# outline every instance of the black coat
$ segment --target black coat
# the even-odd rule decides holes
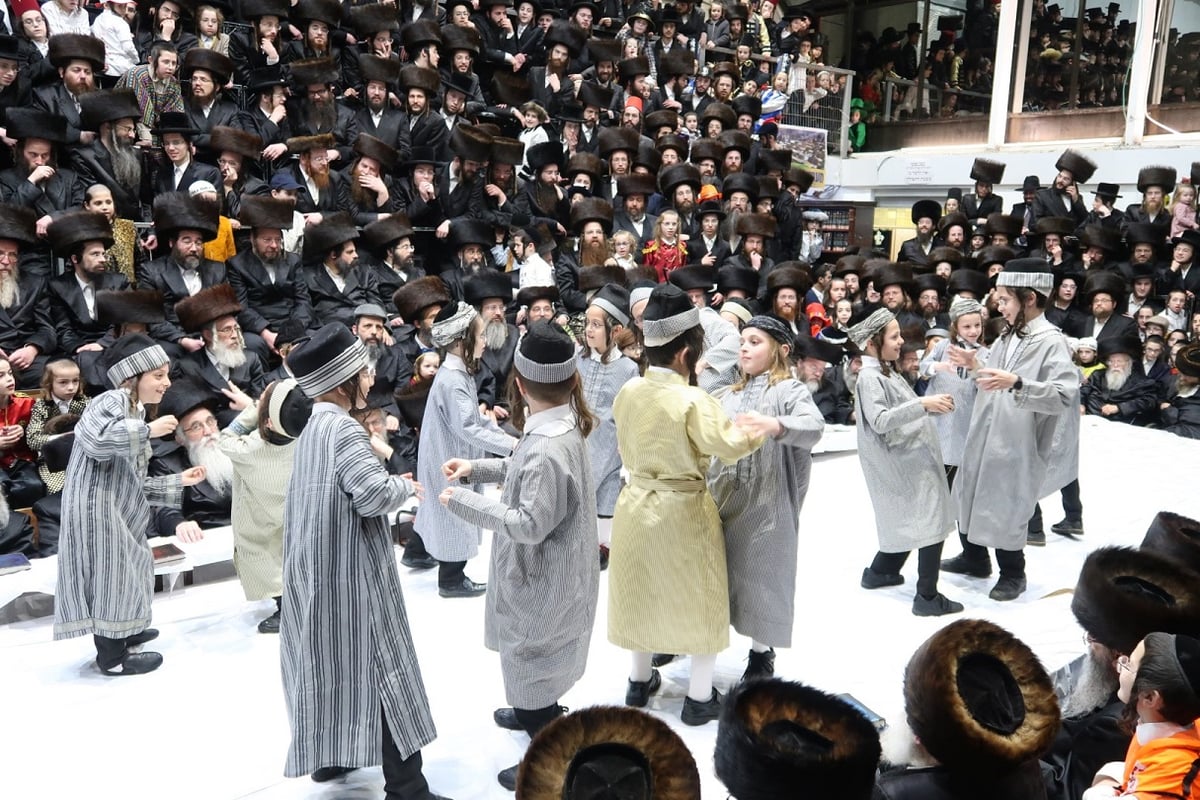
[[[139,289],[154,289],[162,293],[165,321],[150,326],[150,335],[157,340],[174,343],[192,334],[181,330],[174,306],[181,300],[190,296],[179,267],[168,255],[143,264],[137,272],[137,282]],[[226,266],[222,263],[203,259],[198,269],[202,289],[226,282]]]
[[[110,326],[94,318],[89,312],[75,272],[71,270],[50,280],[47,286],[51,315],[56,333],[60,352],[70,357],[75,355],[77,349],[83,345],[97,343],[107,335]],[[123,290],[130,287],[124,275],[117,273],[103,273],[94,283],[94,291],[111,290]]]
[[[440,160],[449,161],[453,154],[449,153],[449,132],[441,116],[435,113],[426,112],[414,120],[406,113],[403,125],[409,131],[412,148],[425,147],[431,148],[438,156]]]
[[[209,146],[210,132],[213,127],[220,126],[233,127],[241,112],[238,106],[231,99],[218,95],[207,117],[200,108],[185,102],[185,111],[192,127],[202,132],[194,137],[192,142],[198,151],[207,151]]]
[[[472,183],[466,183],[460,180],[452,192],[450,188],[450,173],[451,165],[448,164],[437,173],[437,195],[442,205],[444,216],[454,223],[466,219],[481,220],[484,216],[484,191],[485,181],[481,172]]]
[[[203,530],[230,525],[232,491],[221,494],[207,480],[183,489],[183,499],[181,508],[151,507],[151,522],[148,536],[173,536],[178,524],[187,521],[196,522]],[[192,466],[186,449],[169,438],[153,442],[154,453],[150,459],[148,471],[150,476],[160,476],[178,473]]]
[[[986,219],[991,213],[998,213],[1003,211],[1003,201],[999,196],[992,194],[980,200],[975,193],[972,192],[963,196],[960,208],[969,220]]]
[[[383,111],[377,126],[369,109],[364,106],[355,113],[355,122],[360,133],[367,134],[381,140],[398,150],[398,158],[397,163],[403,165],[411,156],[411,137],[405,121],[405,114],[388,106]]]
[[[292,137],[291,127],[289,117],[284,117],[278,124],[273,121],[257,107],[255,102],[250,108],[239,113],[233,120],[232,127],[258,135],[262,140],[264,148],[270,145],[285,143],[287,139]]]
[[[822,376],[820,385],[816,391],[812,393],[812,397],[827,423],[834,424],[849,424],[850,416],[853,412],[853,400],[845,384],[840,365],[830,365],[825,370]]]
[[[354,310],[360,305],[380,302],[374,277],[365,266],[359,265],[344,273],[345,285],[343,291],[338,289],[322,263],[304,267],[303,271],[312,303],[315,327],[320,327],[335,321],[350,327],[355,323]]]
[[[98,141],[89,145],[70,148],[71,163],[85,189],[92,184],[100,183],[109,188],[114,200],[118,217],[138,221],[143,221],[142,200],[150,195],[149,166],[140,149],[134,151],[142,161],[142,178],[141,185],[137,187],[127,187],[120,183],[116,177],[108,150]]]
[[[1036,192],[1033,204],[1031,229],[1040,218],[1047,217],[1072,217],[1078,225],[1083,223],[1088,211],[1081,199],[1076,198],[1072,201],[1069,195],[1058,192],[1051,187],[1041,188]]]
[[[241,366],[230,370],[229,380],[224,379],[205,351],[203,350],[186,353],[172,364],[172,379],[188,377],[209,388],[213,398],[214,412],[222,429],[230,423],[241,413],[231,408],[229,400],[221,391],[231,383],[255,400],[261,395],[267,384],[262,365],[257,355],[250,351],[246,351],[247,361]]]
[[[326,214],[339,211],[353,213],[355,209],[351,195],[348,177],[331,169],[329,172],[330,184],[325,190],[321,191],[318,199],[314,200],[307,187],[305,179],[298,162],[287,167],[300,187],[297,191],[297,201],[296,210],[302,214],[319,213]]]
[[[10,308],[0,308],[0,348],[8,354],[27,345],[35,346],[44,356],[56,352],[57,340],[46,296],[47,279],[33,275],[23,275],[19,280],[19,298]]]
[[[33,89],[30,105],[35,109],[51,112],[65,117],[67,124],[67,132],[66,145],[80,145],[81,121],[80,113],[76,108],[75,103],[63,82],[57,80],[53,83]]]
[[[354,155],[352,149],[353,144],[358,137],[359,131],[354,111],[339,103],[335,105],[336,111],[336,120],[331,130],[318,130],[306,117],[304,113],[306,106],[296,97],[286,103],[287,116],[293,136],[299,137],[314,136],[321,134],[333,134],[335,141],[335,148],[341,155],[336,165],[339,169],[350,164]]]
[[[393,315],[397,315],[398,311],[392,301],[393,295],[397,290],[411,281],[425,276],[425,272],[421,267],[414,265],[407,270],[407,277],[402,278],[393,268],[378,260],[372,259],[366,265],[374,278],[378,294],[383,308]]]
[[[198,162],[192,159],[184,171],[177,186],[174,177],[174,167],[170,162],[165,160],[160,164],[156,174],[153,186],[156,195],[177,191],[186,192],[193,182],[200,181],[208,181],[215,187],[219,187],[222,183],[220,172],[216,167]]]
[[[732,256],[732,251],[727,241],[717,236],[710,251],[702,235],[690,238],[687,244],[688,263],[701,263],[701,259],[710,254],[716,258],[712,266],[715,270],[719,268]]]
[[[21,176],[16,169],[10,169],[0,172],[0,200],[8,204],[25,207],[34,210],[38,218],[69,210],[79,209],[83,205],[85,187],[81,184],[77,171],[64,167],[59,167],[54,175],[37,185],[30,183],[26,176]]]
[[[1123,387],[1118,391],[1109,390],[1107,383],[1108,370],[1096,370],[1081,386],[1080,401],[1088,414],[1103,416],[1100,409],[1107,404],[1116,405],[1119,409],[1118,413],[1104,418],[1116,422],[1123,422],[1136,425],[1144,425],[1157,420],[1158,390],[1156,383],[1142,375],[1139,367],[1135,366],[1134,370]]]
[[[485,349],[481,359],[481,367],[478,374],[486,371],[490,374],[494,382],[494,396],[486,400],[481,393],[480,400],[488,403],[489,406],[500,405],[504,407],[508,406],[507,390],[509,375],[512,370],[515,351],[520,337],[518,329],[512,325],[507,325],[509,336],[500,350]]]
[[[1137,325],[1135,321],[1118,313],[1114,313],[1105,324],[1097,338],[1098,342],[1113,338],[1138,336]],[[1095,317],[1087,315],[1082,324],[1081,337],[1088,337],[1095,336]]]
[[[1050,751],[1042,758],[1047,787],[1047,796],[1055,800],[1080,800],[1084,791],[1091,786],[1097,771],[1106,763],[1124,760],[1130,741],[1130,734],[1123,729],[1121,719],[1125,706],[1114,694],[1106,705],[1082,716],[1064,719]]]
[[[613,232],[624,231],[634,234],[638,239],[638,249],[635,253],[640,260],[640,251],[652,241],[654,236],[654,228],[657,222],[658,217],[645,212],[641,234],[638,233],[630,216],[624,211],[619,211],[614,214],[613,223]],[[693,241],[689,240],[688,247],[689,263],[698,261],[698,258],[692,258]],[[718,244],[723,244],[722,240],[718,240]]]
[[[249,29],[239,29],[230,34],[229,51],[228,55],[234,63],[234,77],[236,83],[243,86],[248,83],[251,72],[268,66],[266,57],[261,50],[254,48]],[[278,53],[284,49],[283,43],[277,39],[276,44]]]
[[[380,407],[391,416],[401,419],[400,413],[395,401],[395,392],[407,388],[413,375],[412,361],[408,358],[403,350],[394,345],[390,347],[381,345],[381,354],[375,365],[374,382],[368,394],[368,403],[373,407]]]
[[[1059,328],[1067,336],[1073,338],[1082,338],[1084,326],[1090,316],[1073,306],[1063,310],[1051,304],[1046,307],[1045,316],[1047,320]]]
[[[1007,770],[998,775],[982,775],[976,772],[968,772],[958,775],[942,766],[919,768],[902,768],[880,774],[873,795],[873,800],[1045,800],[1046,792],[1038,761],[1029,761],[1019,768]]]
[[[920,265],[927,265],[929,256],[921,247],[916,237],[902,243],[899,253],[898,261],[908,262]],[[931,251],[933,248],[933,244],[931,241]]]
[[[1188,398],[1177,396],[1171,399],[1169,407],[1161,411],[1161,424],[1164,429],[1177,435],[1193,439],[1200,439],[1200,395],[1194,394]]]
[[[307,282],[301,269],[299,256],[287,253],[276,271],[276,279],[273,283],[260,259],[249,249],[226,261],[227,280],[235,291],[243,309],[238,319],[242,329],[257,334],[268,328],[278,333],[279,327],[289,319],[297,319],[307,327],[313,327],[313,313]]]

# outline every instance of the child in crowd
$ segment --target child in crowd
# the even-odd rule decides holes
[[[198,47],[213,50],[223,55],[229,55],[230,36],[222,31],[225,20],[223,13],[216,6],[208,4],[201,4],[195,10],[197,29]]]
[[[1094,337],[1086,337],[1078,340],[1075,348],[1074,361],[1082,370],[1084,382],[1088,379],[1093,372],[1104,368],[1104,364],[1098,360],[1098,343]]]
[[[1186,330],[1188,321],[1185,309],[1187,298],[1187,292],[1182,289],[1173,289],[1168,292],[1166,303],[1161,315],[1167,322],[1168,332],[1179,330]]]
[[[528,101],[513,112],[523,126],[518,138],[524,145],[526,154],[536,145],[549,141],[550,137],[547,128],[549,117],[545,109],[535,101]],[[531,176],[527,155],[519,170],[523,176]]]
[[[634,362],[640,374],[644,371],[643,356],[643,347],[635,328],[630,327],[622,330],[614,336],[614,340],[622,355]]]
[[[714,461],[708,472],[708,485],[721,517],[724,534],[729,583],[730,621],[736,631],[752,639],[744,680],[768,678],[774,674],[775,647],[790,647],[792,640],[798,542],[797,520],[808,489],[812,461],[811,449],[820,439],[825,421],[806,386],[792,376],[789,359],[793,338],[789,327],[773,316],[754,316],[741,331],[740,379],[718,398],[730,419],[765,439],[761,448],[731,466]]]
[[[636,253],[638,239],[631,231],[615,231],[611,239],[612,249],[612,255],[605,263],[618,266],[628,271],[635,269],[639,266]]]
[[[867,139],[867,126],[863,118],[865,103],[861,98],[852,98],[851,103],[850,116],[848,128],[848,137],[851,152],[861,152],[865,147]]]
[[[500,653],[506,698],[512,707],[498,708],[493,717],[502,728],[525,731],[531,737],[566,711],[558,702],[584,674],[598,599],[599,571],[595,558],[595,490],[588,465],[588,449],[584,442],[595,424],[585,401],[571,338],[550,322],[533,323],[515,353],[511,403],[515,426],[524,433],[513,457],[475,460],[451,459],[441,467],[449,482],[472,478],[477,483],[503,482],[503,493],[499,500],[450,484],[437,498],[450,512],[475,526],[494,530],[485,618],[485,645]],[[516,788],[517,765],[498,773],[499,784],[510,790]]]
[[[120,77],[142,61],[134,42],[129,20],[125,13],[127,6],[136,4],[127,0],[111,0],[103,4],[103,9],[90,26],[93,37],[103,42],[105,49],[105,74],[114,77]]]
[[[35,455],[26,441],[26,428],[30,420],[34,401],[32,397],[15,391],[15,380],[10,362],[6,357],[0,356],[0,412],[2,419],[0,426],[0,482],[10,507],[16,509],[29,507],[46,493],[46,488],[38,475]]]
[[[684,114],[683,121],[684,124],[682,132],[688,139],[693,140],[700,138],[701,136],[699,128],[699,115],[694,111],[688,111]]]
[[[848,338],[864,353],[855,389],[855,413],[860,461],[874,510],[880,547],[871,565],[863,570],[861,584],[866,590],[900,585],[905,581],[900,570],[912,550],[918,550],[918,580],[912,608],[916,616],[939,616],[963,611],[962,604],[949,600],[937,590],[943,543],[955,525],[938,436],[930,415],[954,411],[954,399],[945,393],[918,397],[896,367],[904,343],[895,314],[882,307],[850,329]]]
[[[140,240],[133,221],[117,217],[115,203],[109,188],[102,184],[94,184],[85,190],[84,210],[103,214],[111,223],[114,243],[106,252],[109,272],[120,272],[129,280],[131,285],[136,286],[136,268],[145,258],[145,248],[153,248],[157,243],[156,238],[148,239],[144,242]]]
[[[88,399],[84,393],[78,364],[68,359],[57,359],[47,363],[42,376],[40,397],[33,403],[26,431],[26,440],[30,449],[39,455],[38,474],[51,494],[62,491],[65,472],[50,472],[39,457],[48,436],[45,430],[45,423],[51,418],[65,414],[77,417],[82,414],[88,403]]]
[[[607,568],[614,509],[621,487],[620,471],[621,461],[617,446],[617,433],[612,411],[613,401],[622,387],[639,373],[637,365],[621,353],[615,338],[630,325],[629,292],[623,287],[611,282],[596,292],[585,311],[584,346],[577,359],[580,378],[588,408],[596,418],[596,426],[588,438],[588,451],[597,508],[601,568]]]
[[[1197,211],[1196,205],[1197,189],[1186,177],[1177,188],[1171,202],[1172,220],[1170,234],[1171,238],[1180,237],[1185,230],[1192,230],[1198,227],[1196,219]]]
[[[951,337],[928,347],[920,367],[920,374],[928,380],[926,394],[945,394],[953,399],[954,407],[951,412],[939,415],[935,419],[948,485],[952,488],[955,474],[960,463],[978,390],[974,378],[966,368],[954,365],[949,358],[953,348],[975,350],[977,363],[986,363],[989,349],[981,344],[983,328],[983,307],[978,301],[955,296],[949,310]]]
[[[419,354],[413,364],[413,376],[410,381],[410,387],[414,387],[431,384],[441,364],[441,358],[437,350],[428,350]]]
[[[643,266],[654,270],[660,283],[665,282],[672,271],[685,265],[687,261],[687,252],[685,243],[680,239],[679,232],[680,218],[675,210],[665,210],[660,215],[655,225],[653,239],[643,251]]]

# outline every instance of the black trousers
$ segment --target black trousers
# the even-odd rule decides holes
[[[422,538],[415,530],[415,528],[411,528],[407,535],[407,543],[404,549],[405,554],[414,558],[422,558],[429,555]]]
[[[465,577],[465,569],[466,561],[454,562],[438,561],[438,584],[439,588],[453,588],[461,585]]]
[[[533,710],[514,708],[516,718],[528,735],[532,738],[543,728],[563,713],[562,707],[556,703],[543,708]]]
[[[1025,555],[1023,549],[1015,550],[1004,550],[996,548],[996,558],[1001,577],[1025,578]],[[960,539],[963,550],[963,555],[972,562],[982,565],[990,563],[988,552],[988,548],[969,542],[965,533],[960,533]]]
[[[102,669],[112,669],[121,663],[127,651],[127,643],[125,639],[117,639],[94,635],[93,639],[97,652],[97,662]]]
[[[938,593],[938,582],[943,543],[939,542],[918,549],[918,570],[917,593],[923,597],[932,598]],[[870,568],[876,572],[886,574],[898,574],[909,556],[909,552],[893,553],[877,552]]]
[[[401,756],[389,728],[386,711],[381,709],[383,758],[383,770],[386,800],[426,800],[432,796],[427,782],[422,773],[423,762],[420,750],[405,758]]]
[[[1083,506],[1081,501],[1079,481],[1076,479],[1063,487],[1060,491],[1066,520],[1078,524],[1082,523]],[[1034,513],[1027,526],[1029,532],[1044,532],[1042,512],[1039,502],[1035,507]]]

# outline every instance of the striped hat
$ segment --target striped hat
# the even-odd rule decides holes
[[[543,320],[530,326],[514,355],[514,366],[521,377],[532,382],[547,384],[562,383],[577,374],[575,347],[571,339],[558,327]]]
[[[356,375],[367,366],[368,360],[366,349],[362,341],[343,324],[330,323],[318,330],[312,337],[289,354],[288,363],[301,390],[310,398],[316,398],[331,391]]]
[[[143,373],[169,364],[169,359],[162,347],[149,337],[143,334],[132,334],[118,338],[116,343],[105,352],[107,368],[106,375],[111,384],[118,387],[126,381]]]

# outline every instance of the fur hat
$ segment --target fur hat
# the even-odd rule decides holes
[[[611,234],[613,222],[613,208],[611,203],[601,198],[585,198],[571,206],[570,213],[570,230],[577,235],[581,234],[585,224],[590,221],[598,221],[601,225],[606,236]]]
[[[102,290],[97,292],[95,299],[97,319],[109,325],[119,326],[126,323],[155,324],[165,321],[163,296],[158,290],[139,290],[127,289],[125,290]]]
[[[708,105],[701,117],[701,129],[706,130],[708,120],[716,119],[720,122],[723,130],[728,130],[735,129],[737,125],[737,115],[731,106],[724,103],[714,101]]]
[[[293,84],[298,87],[305,87],[315,85],[327,85],[337,83],[341,76],[341,70],[332,58],[309,58],[295,61],[290,64],[291,76]]]
[[[217,92],[227,84],[234,73],[234,63],[229,57],[214,50],[200,47],[195,47],[188,50],[182,59],[179,76],[182,83],[190,80],[195,71],[202,70],[209,72],[213,79]]]
[[[777,222],[773,216],[766,214],[751,213],[744,214],[739,218],[735,227],[735,233],[739,236],[747,236],[754,235],[769,239],[773,238],[777,231]]]
[[[585,267],[580,269],[577,284],[579,290],[585,292],[597,290],[609,284],[616,284],[623,287],[627,285],[628,276],[622,267],[615,265],[601,265],[597,266]]]
[[[565,173],[568,178],[572,178],[576,175],[583,174],[590,175],[595,183],[604,173],[604,162],[593,153],[577,152],[567,159]]]
[[[242,195],[238,218],[239,222],[246,228],[268,228],[284,230],[291,230],[294,218],[295,202],[284,199],[278,199],[268,196]]]
[[[1055,165],[1056,169],[1070,172],[1075,182],[1080,184],[1087,183],[1096,171],[1097,165],[1083,154],[1071,149],[1067,149],[1060,156]]]
[[[695,72],[696,60],[692,53],[685,48],[675,47],[666,53],[661,59],[658,65],[658,74],[661,84],[673,77],[691,75]]]
[[[1170,228],[1167,224],[1159,225],[1147,223],[1131,223],[1126,227],[1125,242],[1130,248],[1137,244],[1143,243],[1152,245],[1157,250],[1162,248],[1169,235]]]
[[[937,231],[944,236],[951,227],[958,226],[963,228],[965,234],[969,228],[970,222],[964,213],[958,212],[954,212],[940,218],[937,222]]]
[[[606,783],[621,778],[623,786],[637,781],[645,790],[632,796],[651,796],[656,800],[697,800],[700,796],[700,778],[693,756],[679,736],[658,718],[632,708],[612,707],[590,707],[558,718],[541,730],[531,743],[521,762],[517,777],[517,794],[525,800],[560,800],[576,796],[572,783],[589,774],[594,782]]]
[[[757,179],[753,176],[743,172],[728,174],[722,182],[722,197],[728,199],[736,192],[744,192],[749,198],[752,205],[757,201],[759,193],[759,187]]]
[[[986,273],[967,268],[953,270],[947,284],[947,294],[952,296],[965,292],[971,293],[976,299],[981,301],[988,294],[990,287]]]
[[[1123,248],[1120,231],[1099,225],[1087,225],[1080,236],[1080,243],[1084,248],[1094,246],[1099,248],[1111,256],[1118,256],[1123,252]]]
[[[643,130],[649,135],[655,133],[662,127],[667,127],[677,131],[679,124],[679,115],[675,110],[665,109],[661,109],[646,115],[643,120]]]
[[[301,154],[314,150],[327,150],[335,147],[336,141],[332,133],[293,137],[286,140],[286,145],[290,153]]]
[[[1190,343],[1185,345],[1175,353],[1175,366],[1179,373],[1192,377],[1200,378],[1200,343]]]
[[[970,179],[974,181],[990,184],[997,184],[1002,182],[1006,165],[1003,163],[981,158],[976,158],[973,163],[970,173]]]
[[[377,3],[347,8],[345,12],[347,27],[351,28],[358,36],[360,41],[365,41],[371,38],[374,34],[384,31],[394,31],[399,28],[397,7],[384,5]]]
[[[1128,356],[1134,361],[1138,361],[1142,358],[1143,348],[1142,343],[1139,337],[1135,335],[1128,335],[1106,338],[1098,342],[1098,357],[1101,362],[1106,362],[1113,354],[1124,354]]]
[[[1145,193],[1150,186],[1159,186],[1165,193],[1169,193],[1175,189],[1177,174],[1175,168],[1166,166],[1147,166],[1139,170],[1137,184],[1137,188],[1139,192]]]
[[[327,253],[344,244],[357,239],[359,234],[351,215],[346,212],[338,212],[324,216],[321,222],[306,228],[303,246],[303,258],[306,263],[318,263],[323,261]]]
[[[905,671],[905,705],[910,726],[928,752],[951,771],[976,777],[1003,772],[1043,754],[1052,744],[1060,724],[1059,708],[1051,679],[1031,648],[1007,631],[985,620],[965,619],[948,624],[923,643],[913,655]]]
[[[724,152],[720,142],[716,139],[702,138],[692,142],[689,154],[689,161],[694,164],[698,164],[704,160],[712,160],[718,164],[722,163]]]
[[[365,246],[372,251],[381,256],[390,248],[392,244],[403,238],[413,236],[413,228],[407,215],[397,212],[381,218],[369,224],[363,229],[361,238]]]
[[[600,130],[598,140],[598,152],[601,158],[607,159],[614,152],[624,150],[632,157],[637,154],[640,138],[638,131],[632,128],[622,126],[604,128]]]
[[[1023,221],[1021,217],[1007,215],[1001,212],[994,212],[987,217],[984,231],[988,234],[1004,234],[1012,241],[1021,235]]]
[[[626,59],[618,62],[618,76],[620,84],[625,84],[638,76],[645,76],[650,75],[650,68],[648,59],[644,56],[638,56],[638,57]]]
[[[380,163],[380,173],[390,173],[394,168],[398,160],[398,151],[394,147],[375,137],[365,133],[360,133],[353,144],[353,152],[363,157],[370,158]]]
[[[12,107],[6,111],[6,137],[19,141],[31,138],[37,138],[58,144],[66,144],[69,125],[65,116],[52,112],[26,107]]]
[[[564,45],[572,59],[577,58],[581,53],[588,39],[588,32],[575,24],[566,20],[554,20],[543,38],[542,49],[548,56],[554,45],[559,44]]]
[[[610,62],[615,65],[621,58],[621,43],[614,39],[602,38],[594,34],[587,42],[587,49],[590,61],[593,65],[603,62]],[[587,86],[587,81],[582,85]]]
[[[213,154],[219,154],[226,151],[235,153],[246,159],[256,160],[260,157],[263,147],[263,141],[257,134],[228,126],[215,126],[210,130],[209,149]]]
[[[662,163],[662,154],[652,142],[640,139],[638,150],[633,160],[633,165],[645,167],[650,174],[655,174],[661,169]]]
[[[423,90],[428,96],[436,95],[440,87],[440,77],[437,70],[411,65],[402,68],[400,75],[400,85],[404,90],[415,89]]]
[[[757,296],[759,285],[758,273],[750,268],[727,265],[720,268],[717,274],[717,287],[719,292],[724,295],[728,295],[730,291],[741,291],[748,297]]]
[[[51,35],[48,44],[47,59],[55,68],[66,68],[72,60],[82,60],[90,63],[95,71],[103,71],[106,62],[105,45],[101,40],[89,35],[66,33]]]
[[[915,280],[917,292],[920,293],[929,290],[934,290],[941,296],[945,297],[947,290],[947,281],[940,276],[930,273],[916,276]]]
[[[987,268],[994,264],[1005,264],[1016,257],[1015,253],[1011,248],[1004,246],[989,246],[982,249],[978,255],[976,263],[979,268],[986,272]]]
[[[724,152],[732,150],[739,152],[744,160],[748,160],[753,144],[748,134],[740,130],[724,130],[719,138]]]
[[[440,50],[447,58],[453,51],[466,51],[475,55],[479,54],[482,42],[480,34],[473,29],[452,25],[447,25],[442,28],[442,38]]]
[[[560,294],[558,288],[552,284],[545,286],[527,286],[518,292],[515,301],[518,306],[531,306],[534,302],[544,299],[554,303],[558,303],[560,299]]]
[[[551,165],[558,166],[560,170],[564,167],[566,160],[565,147],[561,141],[552,140],[535,145],[526,152],[526,159],[531,173],[535,176],[545,167]]]
[[[889,285],[899,285],[907,294],[913,294],[917,288],[911,264],[890,262],[883,265],[876,275],[874,281],[875,290],[881,292]]]
[[[680,161],[687,161],[689,153],[690,140],[684,136],[678,133],[665,133],[660,136],[655,143],[656,150],[661,154],[669,150],[674,150],[677,154]]]
[[[242,0],[240,5],[242,18],[248,20],[256,20],[265,16],[277,16],[281,21],[286,21],[290,8],[288,0]]]
[[[659,177],[659,186],[663,195],[670,200],[673,196],[675,188],[680,185],[690,185],[695,192],[699,191],[702,183],[699,171],[695,166],[689,163],[681,163],[672,166],[662,171]]]
[[[463,294],[465,301],[478,307],[488,298],[501,298],[507,305],[514,297],[513,284],[509,274],[492,269],[485,269],[467,277],[463,282]]]
[[[653,175],[638,174],[620,176],[617,182],[619,195],[623,197],[634,194],[644,195],[648,197],[657,192],[657,187]]]
[[[1091,304],[1094,295],[1101,293],[1107,294],[1113,299],[1115,306],[1120,307],[1126,294],[1126,288],[1124,279],[1119,273],[1107,270],[1099,270],[1097,271],[1089,271],[1083,287],[1083,293],[1087,303]]]
[[[390,87],[396,85],[399,79],[402,66],[397,60],[364,54],[359,56],[359,66],[363,84],[373,81],[377,81],[385,84]],[[361,6],[360,9],[383,7],[376,3],[366,6]]]
[[[100,90],[88,93],[79,98],[81,125],[81,129],[89,131],[99,131],[102,124],[109,123],[122,119],[141,119],[142,114],[133,90],[121,89],[119,90]]]
[[[802,195],[808,192],[815,180],[815,176],[810,172],[804,169],[798,167],[787,170],[783,175],[781,179],[784,187],[792,185],[798,186]]]
[[[499,163],[513,165],[518,165],[522,163],[524,158],[524,143],[516,139],[497,136],[493,138],[490,156],[490,163]]]
[[[918,223],[921,218],[929,218],[936,223],[942,216],[942,210],[941,205],[938,201],[929,199],[924,199],[918,201],[911,206],[911,220],[914,225]]]
[[[216,238],[218,230],[218,219],[217,214],[202,207],[185,192],[173,192],[156,195],[153,205],[154,228],[161,241],[165,241],[181,230],[197,230],[201,232],[206,243]]]
[[[114,240],[111,225],[106,217],[99,213],[84,211],[75,211],[66,213],[53,220],[48,227],[47,236],[51,249],[61,256],[66,257],[74,246],[90,241],[101,241],[106,249],[112,246]]]
[[[769,272],[767,276],[767,297],[773,297],[780,289],[791,288],[796,292],[798,302],[802,302],[804,296],[812,287],[813,282],[810,271],[804,266],[804,262],[796,261],[782,262]]]
[[[341,23],[343,9],[341,3],[336,0],[299,0],[292,9],[290,16],[293,21],[313,21],[324,22],[332,28],[337,26]]]
[[[1147,633],[1156,631],[1200,635],[1200,576],[1169,552],[1121,547],[1103,547],[1095,550],[1085,559],[1074,592],[1071,608],[1080,626],[1103,645],[1128,655]]]
[[[678,268],[670,272],[668,280],[683,290],[702,289],[707,292],[712,290],[716,280],[715,270],[710,267],[695,264]]]
[[[507,105],[513,108],[518,108],[532,98],[532,87],[526,78],[499,71],[493,75],[491,85],[492,95],[497,103]]]
[[[201,290],[195,294],[176,303],[175,310],[180,322],[180,326],[186,333],[197,333],[220,318],[230,316],[235,316],[243,310],[237,299],[234,289],[227,283],[220,283]]]
[[[450,137],[450,151],[461,160],[485,163],[490,157],[493,137],[481,131],[470,125],[457,125]]]
[[[603,109],[609,108],[614,98],[613,90],[585,80],[581,85],[578,94],[578,101],[584,106],[591,106]]]
[[[409,281],[393,293],[392,301],[404,321],[409,324],[415,324],[424,309],[434,305],[444,306],[452,300],[441,278],[434,276],[429,276]]]
[[[421,19],[404,26],[401,32],[401,40],[404,48],[408,53],[411,59],[424,47],[431,44],[440,45],[442,41],[442,30],[435,20],[429,19]]]
[[[746,95],[740,95],[733,99],[732,106],[734,111],[738,116],[749,115],[756,121],[761,117],[762,111],[762,102],[759,98]]]
[[[480,220],[467,220],[453,226],[449,240],[452,252],[456,254],[465,247],[473,244],[482,247],[486,253],[495,243],[495,236],[491,225]]]
[[[791,169],[793,155],[791,151],[785,148],[780,148],[771,150],[760,150],[758,158],[758,168],[765,173],[776,171],[782,175]]]
[[[1039,236],[1043,236],[1047,234],[1054,234],[1064,237],[1073,236],[1076,228],[1075,221],[1069,217],[1043,217],[1038,219],[1035,225],[1035,234]]]
[[[727,696],[722,707],[714,756],[716,773],[732,797],[745,800],[792,797],[835,798],[839,800],[867,800],[872,795],[881,749],[878,731],[860,712],[836,697],[799,683],[771,679],[739,683]]]
[[[960,266],[962,262],[962,253],[957,249],[950,247],[939,247],[932,249],[928,257],[928,264],[935,267],[940,263],[948,263],[952,265],[952,270]]]

